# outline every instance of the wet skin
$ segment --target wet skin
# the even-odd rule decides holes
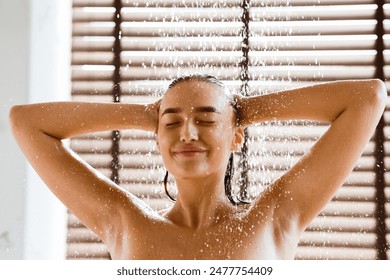
[[[248,207],[234,206],[228,201],[224,192],[223,181],[230,152],[237,150],[243,139],[242,127],[235,126],[235,116],[232,108],[223,92],[215,86],[205,83],[188,82],[180,84],[169,90],[163,99],[159,111],[159,120],[157,136],[157,143],[166,168],[175,178],[178,190],[177,200],[171,209],[156,214],[152,212],[140,225],[118,229],[119,237],[111,250],[113,258],[126,259],[282,259],[293,258],[298,235],[293,229],[289,236],[280,236],[273,223],[272,208],[267,203],[267,196],[264,197],[262,213],[257,215],[249,214]],[[124,222],[124,226],[132,224]]]
[[[236,125],[232,108],[223,93],[213,85],[205,82],[189,81],[178,84],[167,92],[161,101],[151,104],[119,104],[84,102],[53,102],[14,106],[10,113],[11,126],[15,138],[29,162],[50,189],[84,224],[98,235],[107,246],[113,259],[292,259],[301,234],[334,195],[349,175],[373,134],[386,105],[387,93],[383,82],[376,80],[360,80],[356,81],[339,81],[282,91],[267,95],[237,99],[240,109],[240,123]],[[61,140],[102,130],[137,129],[157,132],[156,141],[167,170],[175,177],[178,191],[177,200],[171,208],[157,213],[136,197],[98,172],[71,151]],[[294,119],[315,120],[330,123],[329,129],[291,169],[269,185],[249,207],[231,205],[224,193],[224,176],[230,153],[238,148],[243,140],[243,127],[269,120],[289,120]]]

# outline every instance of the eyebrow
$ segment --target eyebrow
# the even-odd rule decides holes
[[[194,112],[199,113],[203,113],[207,112],[212,113],[216,113],[221,114],[221,112],[216,108],[212,106],[202,106],[200,107],[196,107],[194,108]],[[182,112],[182,108],[168,108],[164,110],[161,116],[166,115],[164,114],[174,113],[178,113]]]

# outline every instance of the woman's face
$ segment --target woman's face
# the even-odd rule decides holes
[[[219,87],[209,83],[200,81],[184,81],[169,89],[162,100],[159,111],[159,121],[157,137],[157,143],[161,152],[164,164],[168,171],[176,178],[188,179],[198,177],[205,177],[214,174],[224,176],[229,156],[231,151],[236,149],[241,142],[243,136],[242,129],[235,126],[233,109],[226,95]]]

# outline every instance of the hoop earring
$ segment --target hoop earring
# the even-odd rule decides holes
[[[166,172],[163,183],[164,183],[164,186],[165,192],[171,201],[173,202],[177,201],[169,194],[167,186],[168,176],[169,175],[167,170]]]

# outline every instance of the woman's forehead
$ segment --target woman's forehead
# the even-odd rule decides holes
[[[182,106],[212,106],[220,108],[224,107],[228,102],[228,98],[222,89],[218,86],[208,83],[204,82],[192,81],[186,81],[188,82],[183,82],[167,90],[162,100],[161,107]]]

